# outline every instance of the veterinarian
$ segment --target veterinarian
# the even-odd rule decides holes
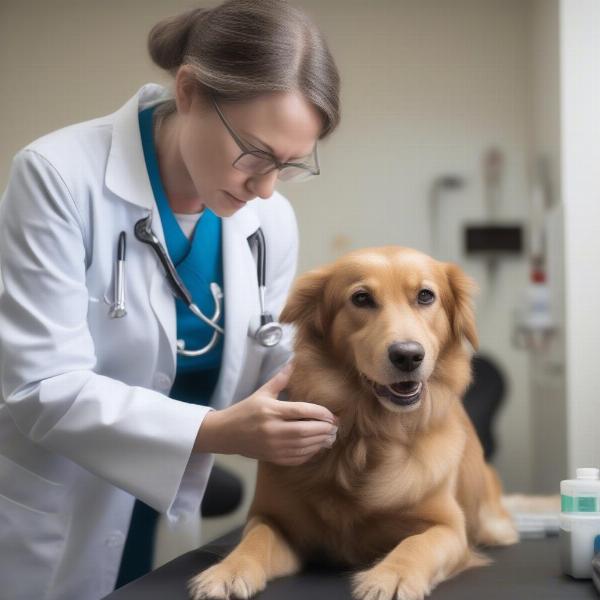
[[[99,599],[144,570],[132,573],[130,561],[139,562],[151,543],[136,544],[136,536],[153,522],[147,512],[165,513],[170,522],[200,521],[200,505],[216,453],[237,454],[287,465],[300,464],[333,441],[335,418],[324,406],[276,399],[289,377],[290,331],[278,329],[277,319],[295,274],[298,248],[297,224],[290,203],[274,189],[277,180],[307,179],[318,174],[317,142],[332,133],[339,121],[339,74],[322,36],[305,14],[284,2],[273,0],[231,0],[211,9],[197,9],[160,22],[150,31],[148,46],[152,61],[174,76],[172,89],[148,83],[113,114],[58,130],[35,141],[16,154],[0,208],[0,265],[4,290],[0,296],[0,578],[2,599]]]

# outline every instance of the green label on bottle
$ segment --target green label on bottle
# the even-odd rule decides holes
[[[561,495],[561,511],[566,513],[569,512],[598,512],[597,499],[595,496],[575,496]]]
[[[576,503],[577,509],[576,507],[577,512],[596,512],[597,508],[596,507],[596,496],[590,497],[576,497]]]
[[[564,512],[574,512],[574,498],[570,496],[565,495],[561,495],[561,511]]]

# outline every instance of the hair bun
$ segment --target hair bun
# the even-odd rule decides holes
[[[196,8],[174,16],[166,18],[158,22],[151,30],[148,36],[148,50],[153,62],[165,70],[172,71],[182,65],[190,33],[200,19],[211,11],[204,8]]]

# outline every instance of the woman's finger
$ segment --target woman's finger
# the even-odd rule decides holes
[[[295,401],[277,401],[279,413],[284,420],[302,420],[302,419],[327,421],[334,423],[337,421],[336,416],[327,408],[321,405],[307,402]]]
[[[337,434],[338,427],[328,422],[327,421],[279,421],[273,427],[273,436],[279,439],[304,439],[317,436]]]
[[[260,391],[267,393],[275,398],[284,389],[288,383],[293,369],[293,364],[289,362],[281,369],[268,381],[260,388]]]
[[[319,435],[301,439],[299,440],[285,439],[281,446],[282,452],[285,449],[293,450],[303,448],[311,447],[319,444],[323,446],[332,445],[336,438],[335,434],[329,434],[325,435]]]

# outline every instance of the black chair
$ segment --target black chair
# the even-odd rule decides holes
[[[214,464],[208,480],[206,490],[201,505],[201,513],[202,517],[214,517],[227,515],[237,510],[242,503],[244,494],[243,484],[240,478],[228,470],[217,464]]]
[[[463,402],[465,409],[473,424],[483,447],[485,459],[489,462],[495,453],[496,445],[493,429],[494,418],[503,402],[507,391],[506,380],[501,370],[491,358],[477,354],[472,358],[473,380],[464,397]]]

